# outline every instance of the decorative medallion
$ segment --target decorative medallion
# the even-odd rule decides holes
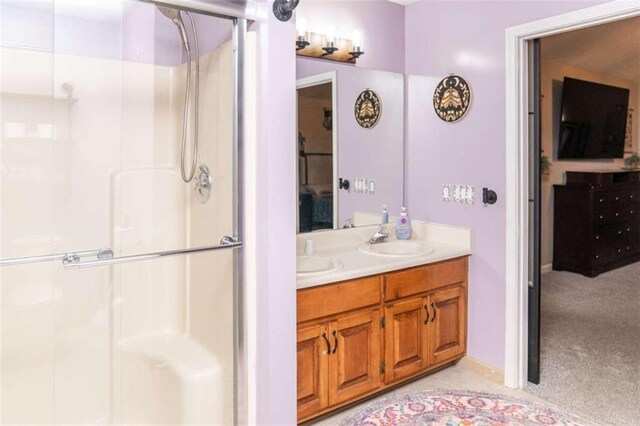
[[[435,111],[439,118],[446,122],[452,123],[461,119],[467,113],[471,100],[471,93],[470,86],[463,77],[452,74],[440,81],[435,90],[433,97],[433,102]]]
[[[379,120],[381,113],[381,104],[379,96],[373,91],[367,88],[365,91],[361,92],[356,101],[354,110],[357,123],[364,128],[371,128],[375,126]]]

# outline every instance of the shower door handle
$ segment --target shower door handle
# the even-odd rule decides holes
[[[75,261],[79,261],[85,257],[95,256],[99,259],[107,259],[113,257],[113,251],[109,248],[102,248],[94,250],[87,250],[75,252],[51,254],[47,255],[23,257],[16,258],[2,259],[0,261],[0,266],[9,266],[23,264],[28,264],[62,260],[63,262],[68,261],[70,262]]]
[[[102,258],[98,258],[98,260],[82,261],[81,256],[74,256],[73,252],[62,258],[62,262],[65,269],[77,269],[112,265],[116,264],[136,262],[156,259],[163,257],[168,257],[205,252],[230,249],[238,248],[242,247],[243,243],[232,237],[226,236],[221,239],[220,244],[184,249],[170,250],[118,257]]]

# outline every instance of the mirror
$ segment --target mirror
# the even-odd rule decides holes
[[[298,233],[380,223],[383,205],[388,205],[389,215],[397,215],[404,203],[404,74],[362,67],[357,64],[305,57],[298,54],[296,62],[298,127],[297,132],[298,179]],[[357,105],[359,95],[368,90],[373,91],[379,100],[379,106],[369,93],[365,93]],[[364,128],[356,119],[357,111],[365,115]],[[373,123],[378,112],[378,121]]]

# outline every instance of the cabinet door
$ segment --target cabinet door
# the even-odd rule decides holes
[[[380,310],[369,310],[346,316],[330,324],[331,340],[333,345],[332,352],[329,358],[329,400],[330,406],[356,397],[369,392],[378,388],[380,384],[380,371],[381,363],[380,349],[381,344],[380,335]]]
[[[428,324],[430,308],[427,303],[428,299],[421,297],[395,304],[385,309],[386,324],[385,329],[385,343],[386,347],[385,354],[385,382],[390,383],[418,372],[429,365]]]
[[[329,349],[328,330],[325,325],[316,325],[299,329],[297,333],[297,400],[298,420],[303,419],[328,406],[328,365]]]
[[[436,292],[431,295],[429,299],[431,314],[429,321],[431,326],[431,359],[433,364],[437,364],[454,358],[463,354],[466,350],[466,323],[467,319],[466,296],[466,288],[461,286]]]

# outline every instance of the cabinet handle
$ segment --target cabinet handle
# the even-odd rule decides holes
[[[334,343],[335,345],[332,351],[332,353],[334,353],[335,354],[338,347],[337,331],[335,329],[332,334],[333,334],[334,339]]]
[[[323,331],[322,336],[324,339],[327,346],[327,353],[330,354],[331,352],[331,346],[328,338],[325,332],[324,333]]]
[[[618,217],[619,215],[619,214],[617,211],[615,214],[615,217]]]
[[[434,303],[431,303],[431,306],[433,310],[433,315],[431,321],[431,323],[432,321],[433,323],[436,318],[436,311],[437,313]]]
[[[429,320],[429,313],[427,305],[425,304],[423,307],[426,313],[426,318],[424,322],[424,325],[428,325],[427,324]]]

